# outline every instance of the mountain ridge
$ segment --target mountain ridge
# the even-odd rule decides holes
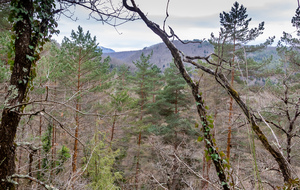
[[[163,72],[165,68],[168,68],[170,64],[174,60],[170,52],[164,43],[160,43],[147,47],[140,50],[125,51],[117,52],[103,52],[103,57],[109,56],[111,59],[111,63],[115,68],[123,64],[130,66],[130,70],[135,70],[135,65],[134,67],[133,61],[139,60],[141,54],[150,55],[153,51],[153,54],[149,61],[154,64],[158,66]],[[174,45],[181,51],[190,56],[207,56],[214,51],[213,45],[206,41],[199,43],[192,43],[184,44],[179,41],[173,41]],[[272,55],[275,60],[279,59],[276,51],[276,47],[269,47],[264,50],[257,52],[249,54],[254,60],[259,61],[269,57]]]

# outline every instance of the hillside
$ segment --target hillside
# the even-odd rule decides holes
[[[104,57],[110,56],[112,60],[111,59],[111,64],[117,66],[124,64],[129,65],[130,68],[134,70],[134,66],[131,62],[138,60],[141,54],[143,53],[147,55],[153,52],[153,56],[151,57],[150,62],[153,63],[163,70],[169,66],[172,61],[172,57],[169,51],[166,46],[162,43],[158,43],[149,47],[145,47],[144,49],[135,51],[113,52],[106,53],[106,52],[103,53]],[[194,56],[198,55],[199,56],[205,56],[213,52],[213,46],[209,42],[197,43],[182,44],[182,43],[178,41],[173,41],[176,47],[187,55]],[[276,47],[268,47],[267,49],[253,53],[249,54],[249,57],[255,58],[253,60],[260,61],[273,55],[273,60],[278,60],[279,58],[276,52]]]

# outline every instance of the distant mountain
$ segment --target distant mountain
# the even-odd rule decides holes
[[[116,52],[112,49],[103,47],[104,46],[100,46],[100,48],[102,51],[102,53],[111,53]]]
[[[141,50],[132,51],[116,52],[103,52],[103,57],[110,56],[111,58],[111,64],[115,66],[119,66],[125,64],[129,66],[131,70],[135,70],[135,65],[131,62],[138,60],[143,52],[146,56],[152,52],[153,52],[153,56],[151,57],[150,62],[158,66],[163,72],[165,68],[168,68],[173,59],[170,52],[164,43],[160,43],[145,48]],[[173,42],[176,47],[187,55],[192,56],[206,56],[213,52],[214,50],[213,46],[209,42],[205,41],[202,43],[193,43],[183,44],[177,40]],[[249,58],[250,57],[257,61],[260,61],[271,56],[271,54],[276,61],[278,58],[275,47],[270,47],[265,50],[254,53],[249,54]]]

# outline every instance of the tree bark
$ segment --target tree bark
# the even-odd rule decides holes
[[[7,180],[15,171],[15,153],[16,147],[14,143],[14,139],[16,135],[18,125],[21,118],[19,114],[22,110],[17,104],[22,103],[26,95],[27,86],[30,74],[31,67],[32,63],[26,56],[33,56],[34,51],[28,47],[32,44],[31,39],[31,28],[29,16],[28,14],[18,13],[23,20],[16,23],[16,28],[15,51],[15,57],[13,69],[10,81],[9,89],[5,99],[5,107],[2,113],[2,119],[0,127],[0,187],[4,189],[15,189],[14,185]],[[17,8],[24,8],[26,11],[31,12],[33,6],[31,0],[25,0],[21,1],[18,1]],[[14,106],[18,106],[12,109],[9,108]]]
[[[42,1],[39,3],[43,4],[47,3],[48,6],[42,7],[43,15],[40,15],[39,24],[34,27],[38,31],[34,31],[32,25],[34,21],[31,19],[35,17],[33,14],[34,10],[33,5],[36,2],[29,0],[20,0],[16,1],[12,1],[12,6],[19,11],[15,11],[13,17],[17,19],[16,23],[14,27],[15,33],[15,39],[14,44],[15,56],[14,63],[10,80],[10,83],[6,97],[5,96],[4,108],[2,112],[2,117],[0,127],[0,189],[10,190],[14,190],[15,186],[10,182],[10,177],[15,171],[15,148],[14,139],[16,135],[18,125],[21,118],[20,114],[24,107],[18,105],[24,102],[27,92],[27,87],[30,80],[32,80],[31,71],[31,67],[37,60],[37,56],[34,56],[35,50],[40,42],[42,37],[41,34],[46,34],[45,38],[48,34],[47,29],[50,25],[49,23],[52,16],[52,4],[48,0],[44,2]]]

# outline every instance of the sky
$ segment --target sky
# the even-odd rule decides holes
[[[77,18],[76,22],[62,15],[58,21],[58,27],[60,34],[52,37],[60,43],[64,36],[70,37],[72,29],[76,31],[79,24],[85,31],[89,30],[92,36],[96,36],[99,45],[117,51],[121,51],[138,50],[162,42],[159,37],[155,34],[140,20],[128,22],[116,28],[102,23],[93,19],[88,17],[89,11],[81,7],[75,7],[73,18]],[[170,0],[168,11],[169,15],[166,26],[171,26],[177,35],[183,40],[204,39],[209,39],[212,32],[217,35],[220,29],[220,23],[219,14],[224,11],[228,13],[236,0]],[[239,0],[238,2],[247,8],[248,18],[252,18],[249,28],[257,27],[260,22],[265,21],[265,32],[250,44],[256,44],[264,42],[268,37],[275,36],[275,40],[279,40],[282,35],[283,31],[290,33],[295,33],[295,29],[291,23],[291,18],[295,15],[295,11],[298,5],[297,0]],[[166,15],[166,8],[167,0],[135,0],[142,11],[147,14],[148,18],[153,21],[162,26]],[[112,0],[117,2],[118,0]]]

